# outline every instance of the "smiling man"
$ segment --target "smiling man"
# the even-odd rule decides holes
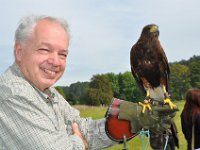
[[[62,75],[65,69],[66,62],[66,58],[68,53],[69,37],[64,28],[55,21],[49,19],[45,19],[47,20],[42,20],[38,22],[34,29],[30,34],[30,35],[25,42],[20,39],[20,32],[16,32],[16,42],[15,47],[16,61],[20,68],[26,79],[32,82],[39,90],[43,91],[55,83]]]
[[[22,19],[15,33],[15,44],[14,48],[15,62],[0,78],[0,101],[1,105],[0,120],[0,149],[60,149],[88,149],[88,144],[80,131],[77,123],[88,124],[82,119],[76,117],[80,115],[77,110],[73,110],[63,98],[58,93],[55,89],[51,87],[63,74],[65,69],[69,43],[70,38],[68,24],[62,19],[46,16],[35,16],[31,15]],[[110,140],[109,145],[114,142]],[[81,132],[86,132],[84,128]],[[103,145],[107,145],[105,142]]]

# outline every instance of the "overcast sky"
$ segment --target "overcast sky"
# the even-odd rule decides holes
[[[80,81],[90,81],[90,79],[93,75],[112,72],[117,74],[121,72],[130,71],[130,64],[129,60],[130,50],[132,46],[139,38],[142,29],[146,24],[154,23],[158,25],[160,30],[160,41],[170,62],[179,61],[183,59],[188,59],[194,55],[200,55],[200,0],[0,0],[0,17],[1,21],[0,26],[0,48],[1,52],[0,57],[0,74],[4,72],[14,61],[13,52],[14,33],[21,18],[29,14],[39,14],[50,15],[63,18],[67,20],[70,26],[72,38],[69,50],[69,54],[67,60],[67,68],[63,76],[56,85],[63,85],[63,86]]]

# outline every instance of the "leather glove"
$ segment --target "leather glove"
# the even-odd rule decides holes
[[[129,102],[127,101],[123,101],[122,103],[121,101],[118,119],[120,119],[129,120],[131,124],[131,131],[132,133],[136,133],[142,129],[142,128],[146,129],[150,129],[152,131],[157,133],[161,133],[167,129],[170,128],[171,122],[172,124],[172,119],[175,115],[177,110],[179,110],[177,108],[173,109],[169,109],[171,108],[167,105],[151,105],[152,109],[153,110],[148,110],[147,108],[143,114],[142,111],[142,107],[136,103]]]

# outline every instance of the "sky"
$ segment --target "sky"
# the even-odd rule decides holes
[[[90,81],[93,75],[113,72],[114,74],[122,73],[126,71],[130,71],[130,50],[132,45],[136,43],[141,33],[143,27],[152,23],[159,25],[160,35],[160,42],[166,53],[169,62],[179,61],[184,59],[186,60],[195,55],[200,55],[200,12],[199,8],[200,4],[200,0],[115,0],[13,0],[0,0],[0,17],[1,21],[0,26],[0,75],[14,62],[13,48],[14,42],[14,34],[20,19],[25,16],[33,14],[38,15],[49,15],[66,19],[70,27],[71,36],[72,36],[69,49],[69,54],[67,58],[67,63],[66,70],[61,79],[55,85],[68,86],[73,83],[78,82]]]

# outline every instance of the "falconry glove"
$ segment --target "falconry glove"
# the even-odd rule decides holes
[[[159,133],[161,133],[170,127],[172,120],[173,117],[175,116],[176,112],[179,109],[169,109],[171,108],[167,105],[152,105],[152,110],[146,110],[143,114],[142,111],[142,107],[136,103],[134,103],[126,101],[122,101],[120,105],[120,108],[118,118],[121,119],[125,120],[129,120],[131,125],[131,131],[132,133],[136,133],[143,128],[145,129],[149,129],[154,132]]]

